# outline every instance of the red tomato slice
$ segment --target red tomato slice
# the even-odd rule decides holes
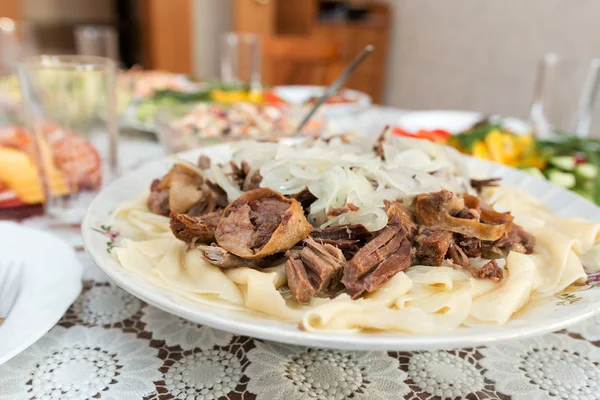
[[[287,103],[272,91],[266,91],[264,94],[264,101],[270,104],[283,104]]]
[[[452,134],[447,131],[438,129],[436,130],[420,130],[416,132],[409,132],[399,127],[395,127],[392,131],[394,135],[416,138],[421,139],[425,139],[437,142],[445,142]]]

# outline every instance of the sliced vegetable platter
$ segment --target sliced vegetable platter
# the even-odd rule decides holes
[[[600,139],[579,137],[565,133],[556,133],[551,137],[541,140],[534,135],[531,125],[521,120],[496,116],[488,117],[475,112],[453,111],[423,111],[408,113],[397,120],[392,129],[392,134],[434,141],[451,146],[466,154],[521,169],[526,172],[549,180],[553,183],[571,190],[600,205],[600,176],[598,172],[600,165]]]

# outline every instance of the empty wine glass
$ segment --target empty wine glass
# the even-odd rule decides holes
[[[22,21],[16,21],[9,18],[0,18],[0,75],[16,73],[17,65],[20,59],[36,54],[37,45],[30,25]]]
[[[75,27],[75,42],[77,54],[82,55],[108,57],[118,62],[119,58],[119,52],[118,35],[115,27],[107,26],[84,25]]]
[[[583,137],[588,136],[592,120],[592,116],[600,82],[600,59],[596,58],[584,60],[580,59],[562,59],[552,52],[545,55],[539,64],[534,91],[534,97],[530,111],[530,117],[538,136],[545,138],[557,132],[574,134]]]
[[[227,33],[222,37],[221,58],[220,70],[221,72],[221,80],[223,83],[237,87],[242,87],[246,86],[250,91],[257,91],[261,89],[261,66],[260,62],[261,52],[261,44],[260,37],[254,34],[244,33]]]

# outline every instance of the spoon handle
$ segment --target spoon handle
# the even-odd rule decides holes
[[[296,131],[296,135],[299,135],[306,124],[313,116],[323,103],[340,89],[343,84],[357,67],[371,54],[374,49],[374,45],[367,45],[361,52],[346,68],[331,85],[327,88],[322,96],[318,100],[304,118],[298,126]]]

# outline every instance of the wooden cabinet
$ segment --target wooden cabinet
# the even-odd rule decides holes
[[[371,55],[352,75],[345,86],[363,91],[369,94],[373,97],[374,102],[380,103],[383,99],[388,51],[389,23],[389,7],[386,3],[369,2],[368,17],[364,20],[355,22],[337,21],[328,22],[319,20],[317,11],[318,5],[318,0],[235,0],[234,7],[235,30],[239,32],[250,32],[266,36],[275,35],[305,35],[335,41],[341,46],[344,62],[348,62],[362,50],[369,43],[375,45],[375,50]]]
[[[140,4],[141,20],[144,54],[144,65],[148,68],[188,74],[192,72],[192,0],[177,0],[173,1],[157,0],[143,0]]]
[[[318,37],[333,39],[341,44],[344,63],[348,63],[368,44],[374,45],[375,51],[356,70],[349,79],[345,86],[368,93],[376,103],[380,103],[383,98],[385,79],[385,68],[387,60],[388,46],[388,27],[383,25],[353,24],[318,23],[314,26],[312,34]]]

